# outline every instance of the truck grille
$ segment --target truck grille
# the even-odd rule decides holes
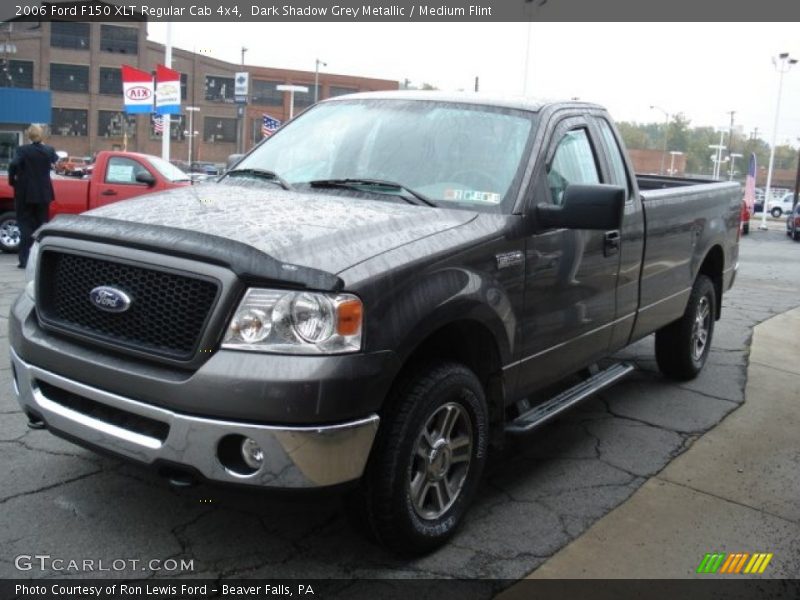
[[[39,269],[38,294],[39,317],[46,325],[122,347],[179,360],[188,360],[194,355],[219,291],[219,284],[213,281],[117,262],[49,250],[42,253]],[[99,286],[111,286],[125,292],[131,299],[130,308],[124,312],[112,313],[98,309],[90,300],[90,291]]]

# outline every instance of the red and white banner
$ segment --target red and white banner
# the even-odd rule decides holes
[[[155,103],[157,114],[176,114],[180,113],[181,96],[180,73],[163,65],[157,65],[156,74]]]
[[[154,90],[153,79],[150,73],[125,65],[121,65],[122,72],[123,90],[125,111],[128,113],[148,113],[152,112],[153,106]]]

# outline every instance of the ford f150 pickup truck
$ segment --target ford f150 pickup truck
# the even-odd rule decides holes
[[[75,214],[132,197],[190,184],[189,177],[184,172],[158,157],[139,153],[115,151],[103,151],[98,153],[90,176],[80,179],[73,177],[53,177],[55,200],[50,206],[50,217],[60,214]],[[0,183],[0,251],[16,252],[19,244],[19,231],[14,210],[14,192],[6,177]]]
[[[507,434],[524,435],[627,374],[633,366],[604,358],[655,331],[657,362],[665,376],[682,381],[696,376],[706,362],[722,298],[736,277],[741,193],[737,184],[634,176],[615,125],[602,106],[576,102],[545,103],[470,95],[397,92],[345,96],[316,104],[243,157],[218,182],[108,206],[77,216],[61,216],[40,230],[28,266],[29,284],[12,308],[9,327],[14,386],[30,423],[83,445],[161,469],[170,476],[270,488],[343,488],[350,514],[359,516],[380,542],[399,552],[424,552],[441,544],[455,531],[473,497],[489,453]]]

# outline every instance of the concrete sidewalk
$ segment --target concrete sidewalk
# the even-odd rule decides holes
[[[755,577],[800,579],[800,308],[767,320],[754,329],[744,404],[701,438],[624,502],[534,571],[528,578],[660,578],[717,577],[695,573],[706,552],[775,553],[764,574]],[[525,596],[525,590],[515,585],[498,596],[504,600]],[[740,574],[719,577],[754,577]]]

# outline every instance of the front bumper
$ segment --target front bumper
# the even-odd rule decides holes
[[[143,464],[153,465],[161,463],[184,466],[195,470],[208,480],[275,488],[309,488],[333,486],[357,479],[362,474],[378,428],[379,418],[376,414],[350,422],[321,426],[273,426],[192,416],[148,404],[75,381],[25,362],[11,349],[11,357],[15,389],[20,405],[27,414],[40,418],[55,432]],[[230,441],[244,438],[253,439],[263,450],[263,464],[253,472],[244,472],[231,465],[228,454],[223,454]]]

